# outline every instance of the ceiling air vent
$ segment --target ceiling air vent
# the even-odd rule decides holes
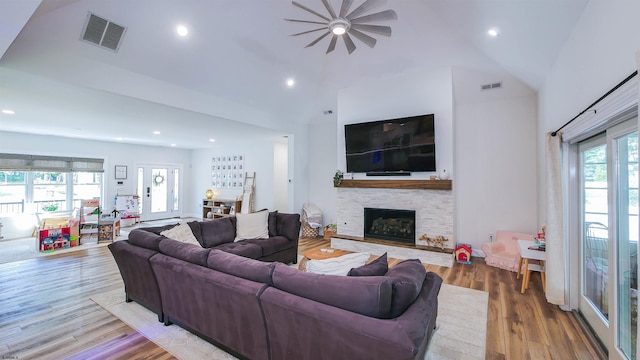
[[[500,82],[495,83],[482,85],[481,86],[481,90],[488,90],[500,88],[502,87],[502,83]]]
[[[109,49],[115,52],[117,52],[119,48],[121,39],[125,32],[126,28],[89,12],[83,31],[82,40],[92,43],[101,47]]]

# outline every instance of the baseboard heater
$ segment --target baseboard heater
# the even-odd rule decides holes
[[[373,172],[368,172],[367,171],[366,176],[410,176],[412,172],[406,171],[375,171]]]

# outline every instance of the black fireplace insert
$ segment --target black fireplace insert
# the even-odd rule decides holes
[[[364,238],[371,238],[394,241],[402,243],[415,244],[415,211],[411,210],[384,209],[382,208],[364,208]]]

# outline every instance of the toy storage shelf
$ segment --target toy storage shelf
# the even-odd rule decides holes
[[[80,244],[87,244],[91,243],[94,244],[98,242],[98,224],[100,216],[100,203],[99,199],[87,199],[81,200],[80,213]]]

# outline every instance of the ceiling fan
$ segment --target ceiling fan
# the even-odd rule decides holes
[[[321,31],[326,31],[322,35],[304,47],[309,47],[314,45],[327,36],[332,35],[326,54],[334,50],[338,38],[342,37],[350,55],[357,48],[351,37],[351,35],[373,48],[378,40],[364,33],[367,32],[387,36],[391,36],[391,27],[379,25],[371,25],[372,22],[378,21],[397,20],[397,14],[392,10],[387,10],[366,15],[364,15],[383,3],[385,0],[366,0],[359,6],[349,13],[349,9],[353,3],[353,0],[343,0],[339,13],[336,13],[328,0],[321,0],[329,15],[328,17],[295,1],[291,1],[293,5],[302,9],[320,18],[325,21],[314,21],[290,19],[284,19],[287,21],[322,25],[322,27],[315,29],[290,35],[295,36]]]

